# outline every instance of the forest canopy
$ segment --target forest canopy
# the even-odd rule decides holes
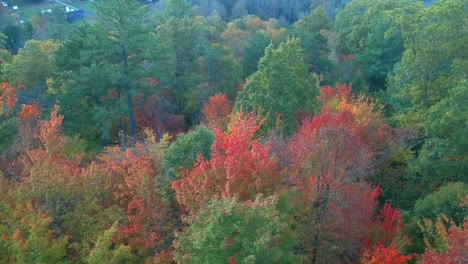
[[[467,4],[465,0],[418,1],[414,0],[289,1],[173,0],[149,1],[122,0],[64,1],[68,8],[57,2],[8,0],[0,8],[0,263],[393,263],[467,263],[468,223],[468,117]],[[69,19],[68,12],[83,10],[81,19]]]

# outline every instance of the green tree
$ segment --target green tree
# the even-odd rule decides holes
[[[151,29],[152,20],[150,19],[147,6],[140,6],[136,1],[126,0],[113,1],[109,0],[96,2],[97,22],[92,25],[86,25],[80,28],[71,35],[69,40],[60,47],[54,59],[55,74],[51,80],[50,92],[54,94],[60,106],[61,111],[65,117],[64,127],[67,132],[77,134],[84,138],[95,142],[100,139],[107,142],[116,138],[119,129],[126,135],[135,136],[136,130],[134,112],[135,98],[150,93],[150,85],[145,80],[150,77],[157,79],[171,64],[165,52],[165,44],[157,41],[156,36]]]
[[[272,41],[269,37],[262,33],[257,31],[250,35],[246,41],[244,46],[242,59],[241,61],[243,69],[243,75],[247,77],[251,75],[258,70],[258,65],[259,61],[264,55],[265,50]]]
[[[414,215],[421,220],[425,218],[435,221],[442,214],[453,220],[458,224],[461,224],[468,213],[467,208],[462,208],[462,202],[468,195],[468,184],[460,182],[453,182],[445,185],[423,198],[417,201],[414,208]]]
[[[1,5],[0,8],[0,32],[6,36],[6,47],[10,52],[15,53],[24,45],[25,39],[25,32],[27,27],[22,28],[22,26],[20,22],[21,18],[16,12],[12,12],[8,10]]]
[[[5,75],[10,84],[15,86],[24,85],[27,89],[18,92],[18,104],[21,105],[23,103],[31,104],[33,102],[38,102],[44,107],[50,106],[48,105],[49,100],[46,96],[47,80],[51,72],[51,66],[50,61],[58,47],[58,44],[50,40],[44,41],[28,40],[25,44],[24,48],[20,49],[19,53],[13,56],[11,63],[6,64],[4,68]]]
[[[283,202],[279,202],[277,197],[264,198],[260,196],[253,202],[241,203],[234,199],[213,199],[209,205],[187,220],[188,226],[179,236],[176,246],[176,261],[186,263],[289,263],[300,263],[302,259],[299,255],[295,255],[293,249],[297,242],[290,217],[285,212],[288,205]]]
[[[425,114],[425,119],[422,123],[423,135],[425,137],[424,144],[418,152],[417,160],[410,162],[410,170],[424,176],[418,180],[423,184],[432,188],[450,181],[463,181],[467,182],[468,160],[468,139],[467,135],[468,113],[466,110],[466,102],[468,102],[468,81],[464,80],[457,85],[449,90],[447,96],[428,110]]]
[[[415,5],[410,13],[405,13],[395,10],[392,15],[403,35],[405,50],[401,61],[390,78],[390,92],[395,94],[396,106],[399,111],[397,119],[402,125],[411,123],[421,125],[427,110],[442,99],[446,97],[449,90],[457,85],[461,80],[466,79],[465,74],[468,66],[466,58],[466,51],[467,35],[460,33],[466,31],[467,18],[464,11],[464,0],[443,0],[425,9],[421,4]]]
[[[436,240],[442,238],[433,234],[432,226],[428,226],[426,225],[441,219],[439,217],[449,218],[457,224],[462,225],[468,213],[466,206],[462,202],[468,198],[468,184],[461,182],[452,182],[444,185],[435,191],[416,201],[413,210],[405,213],[405,221],[407,224],[404,230],[404,235],[412,238],[412,243],[404,246],[405,250],[412,253],[423,253],[425,249],[425,243],[424,239],[426,236],[428,240],[434,247],[442,241],[436,242]]]
[[[399,61],[404,50],[401,35],[399,31],[395,31],[391,34],[386,33],[394,24],[389,15],[392,10],[398,10],[399,13],[405,13],[407,9],[411,6],[411,1],[385,0],[356,0],[350,2],[342,11],[338,12],[335,23],[337,45],[340,52],[353,55],[352,66],[355,70],[350,74],[346,74],[337,77],[341,83],[353,83],[353,88],[359,91],[364,91],[377,92],[385,89],[387,75],[392,69],[395,63]],[[343,66],[349,67],[349,65],[345,64]]]
[[[199,155],[203,156],[204,160],[209,160],[211,155],[211,146],[215,138],[213,132],[206,127],[200,126],[185,134],[179,134],[176,141],[175,141],[170,145],[165,154],[161,164],[161,168],[165,174],[165,178],[166,184],[171,184],[179,174],[181,168],[189,170],[193,168],[193,166]]]
[[[260,61],[258,71],[248,78],[243,92],[240,93],[235,104],[235,111],[241,110],[244,112],[254,111],[265,119],[264,126],[266,130],[274,128],[281,121],[281,131],[288,134],[293,132],[297,125],[296,114],[300,111],[304,111],[310,114],[314,113],[316,106],[316,98],[319,89],[317,79],[314,75],[308,73],[307,68],[303,60],[303,56],[299,39],[293,38],[281,44],[276,50],[272,45],[266,48],[265,55]]]
[[[420,135],[420,145],[415,149],[417,154],[409,164],[409,168],[413,183],[419,195],[425,196],[449,181],[466,181],[468,164],[467,155],[468,142],[466,137],[468,116],[466,112],[467,88],[466,73],[468,69],[467,51],[468,35],[460,33],[467,31],[468,18],[465,13],[466,1],[458,0],[442,0],[426,8],[420,4],[414,5],[413,11],[409,14],[395,10],[392,15],[403,35],[405,50],[401,61],[397,66],[389,81],[389,92],[394,112],[393,120],[399,125],[416,128]]]
[[[188,0],[171,0],[167,1],[166,6],[165,15],[169,17],[181,18],[187,16],[194,16],[196,12],[192,9],[191,5],[186,1]]]
[[[176,8],[170,8],[170,3],[178,3],[183,5],[182,10],[185,10],[185,1],[174,0],[169,2],[165,15],[161,20],[157,28],[158,39],[167,43],[171,50],[170,51],[174,58],[174,62],[172,78],[170,81],[170,90],[179,112],[183,113],[186,121],[189,125],[194,124],[198,121],[194,117],[194,112],[200,112],[201,104],[197,104],[196,97],[199,93],[198,87],[201,82],[200,58],[204,55],[208,46],[208,38],[209,28],[205,18],[198,16],[194,16],[190,8],[183,12],[178,12]]]
[[[208,47],[204,57],[205,62],[206,66],[206,79],[213,87],[216,93],[222,93],[226,94],[230,98],[235,98],[236,86],[240,82],[241,72],[241,66],[237,61],[230,53],[226,46],[222,46],[216,43]]]
[[[135,257],[131,254],[131,247],[119,244],[118,246],[114,245],[111,239],[118,234],[117,226],[117,222],[116,222],[98,238],[94,247],[86,258],[86,262],[90,264],[98,264],[106,262],[109,263],[126,263],[130,262],[135,261]]]
[[[311,71],[321,75],[325,78],[329,78],[330,72],[332,69],[332,62],[328,59],[330,50],[328,46],[328,38],[326,34],[331,28],[331,24],[328,17],[322,7],[319,7],[311,11],[310,15],[303,17],[294,24],[294,32],[301,40],[301,45],[304,52],[304,60],[308,67],[309,71]]]

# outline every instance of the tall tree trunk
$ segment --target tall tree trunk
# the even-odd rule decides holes
[[[320,234],[321,228],[320,223],[317,223],[318,225],[315,236],[314,237],[313,250],[312,255],[313,253],[312,264],[316,264],[318,263],[318,259],[317,254],[318,256],[318,251],[320,239]]]
[[[133,108],[134,108],[131,96],[132,95],[128,94],[127,97],[129,114],[130,128],[132,139],[134,139],[136,135],[136,126],[135,121]]]
[[[314,237],[313,247],[312,252],[312,259],[311,264],[318,264],[318,252],[321,240],[321,225],[327,210],[330,199],[330,188],[327,183],[325,190],[319,189],[320,191],[317,198],[314,202],[313,205],[315,212],[315,217],[316,231]]]

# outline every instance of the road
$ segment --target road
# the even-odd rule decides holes
[[[59,0],[54,0],[55,2],[64,6],[67,7],[71,8],[75,10],[79,10],[81,9],[75,6],[70,5]],[[95,17],[95,13],[84,10],[83,10],[86,16],[87,15],[91,17]]]

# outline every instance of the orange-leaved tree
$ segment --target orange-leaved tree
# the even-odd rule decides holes
[[[412,258],[412,256],[402,255],[398,249],[393,245],[386,247],[381,244],[378,244],[373,247],[369,249],[364,250],[362,256],[361,254],[360,263],[365,264],[402,264],[406,262]],[[433,263],[447,263],[445,262],[430,262]]]
[[[203,113],[205,118],[208,123],[208,125],[215,126],[222,128],[228,124],[230,118],[230,114],[232,111],[233,103],[229,100],[225,94],[219,93],[209,98],[209,101],[204,105],[203,109]]]

